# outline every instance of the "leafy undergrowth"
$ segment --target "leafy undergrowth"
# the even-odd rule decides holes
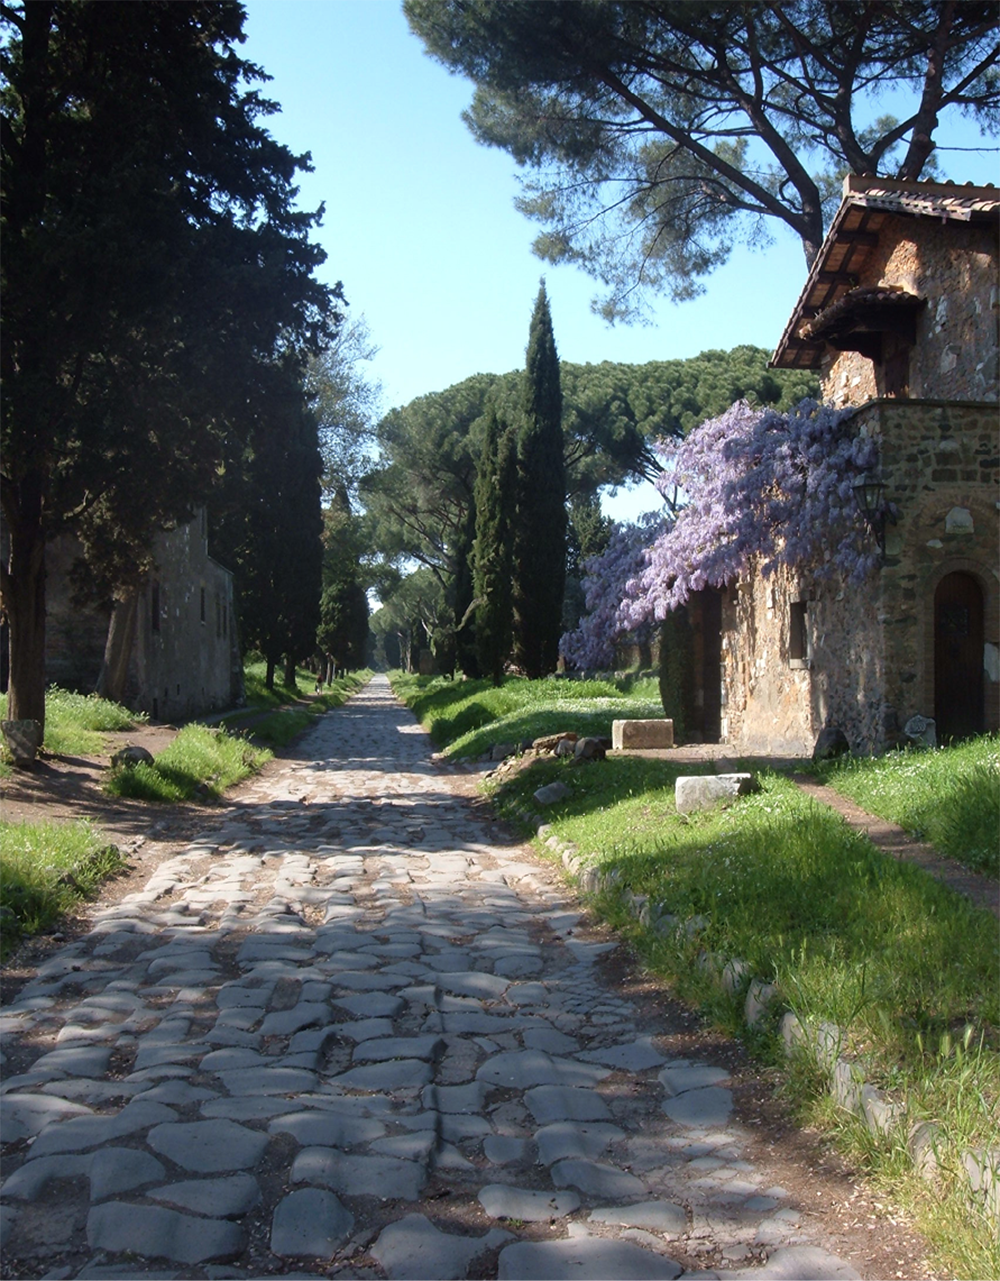
[[[962,1149],[1000,1147],[1000,948],[995,919],[915,867],[888,857],[777,773],[761,775],[761,790],[728,809],[683,816],[676,811],[673,788],[680,768],[667,761],[625,757],[587,764],[551,758],[487,784],[497,811],[526,833],[533,830],[534,791],[559,778],[570,794],[544,811],[553,836],[573,843],[585,862],[617,871],[614,888],[593,898],[593,907],[633,942],[650,968],[727,1030],[743,1037],[758,1058],[783,1067],[783,1078],[802,1114],[829,1127],[892,1194],[915,1209],[948,1274],[968,1277],[1000,1275],[998,1223],[975,1198],[959,1168]],[[875,1142],[849,1114],[836,1110],[818,1070],[787,1064],[778,1029],[779,1016],[789,1008],[804,1020],[829,1020],[846,1030],[843,1053],[863,1064],[863,1077],[906,1105],[908,1122],[931,1118],[942,1127],[942,1175],[934,1186],[917,1179],[905,1150],[905,1131]],[[567,728],[562,693],[581,693],[580,685],[538,681],[523,698],[507,685],[495,693],[476,682],[397,680],[398,688],[442,747],[462,756],[481,752],[491,742],[522,737],[502,728],[528,716],[548,729]],[[744,987],[751,976],[775,983],[779,996],[763,1025],[748,1031],[743,1020]],[[627,907],[626,890],[663,904],[681,927],[661,934],[641,926]],[[704,954],[747,961],[748,974],[733,994],[722,990]],[[618,692],[613,688],[593,692],[603,700]],[[700,917],[701,928],[682,927]]]
[[[1000,736],[985,735],[954,746],[931,750],[906,750],[874,758],[850,758],[813,767],[818,778],[869,812],[894,822],[969,868],[1000,877]]]
[[[481,757],[493,744],[503,742],[520,743],[568,729],[587,736],[610,737],[613,719],[663,718],[655,680],[629,681],[553,679],[538,681],[510,677],[499,688],[484,680],[453,680],[442,677],[426,677],[395,672],[390,674],[393,691],[416,714],[437,745],[456,758]]]
[[[104,786],[107,792],[117,796],[164,802],[175,802],[218,798],[226,788],[256,772],[273,755],[269,750],[254,746],[242,737],[231,735],[224,729],[213,729],[192,723],[181,730],[167,748],[156,756],[153,762],[114,768]]]
[[[0,820],[0,957],[5,958],[23,937],[50,929],[81,900],[91,896],[104,880],[125,868],[126,864],[117,847],[108,844],[95,828],[83,821],[70,824],[44,823],[15,823]]]
[[[50,686],[46,691],[45,708],[45,732],[43,748],[50,753],[58,755],[86,755],[99,754],[103,749],[105,732],[129,730],[147,722],[146,714],[133,712],[117,703],[101,698],[94,694],[85,695]],[[7,698],[4,694],[0,699],[0,719],[6,717]]]

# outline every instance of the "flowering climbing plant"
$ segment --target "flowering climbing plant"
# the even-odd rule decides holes
[[[782,565],[806,567],[820,577],[839,572],[857,584],[878,564],[878,553],[854,499],[854,485],[879,465],[878,440],[852,429],[853,412],[806,400],[790,411],[758,410],[741,401],[693,431],[684,441],[659,446],[665,470],[657,484],[664,495],[675,489],[687,497],[686,504],[645,550],[643,568],[626,582],[619,617],[627,629],[663,617],[705,586],[720,588],[746,572],[752,563],[766,577]]]
[[[637,523],[617,523],[613,528],[607,549],[585,562],[583,584],[587,613],[583,616],[577,629],[564,635],[560,642],[560,651],[570,665],[580,669],[608,669],[614,665],[616,642],[632,631],[639,642],[647,640],[652,629],[651,621],[643,620],[633,627],[625,620],[626,585],[645,570],[647,550],[663,526],[663,518],[650,512]]]

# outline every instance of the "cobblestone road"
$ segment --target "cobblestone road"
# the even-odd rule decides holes
[[[89,933],[54,954],[2,1015],[4,1050],[2,1226],[4,1276],[70,1278],[313,1276],[392,1278],[534,1278],[857,1277],[856,1271],[812,1240],[790,1195],[747,1159],[748,1134],[734,1120],[726,1067],[671,1054],[644,1012],[602,977],[601,955],[613,945],[586,931],[553,875],[495,832],[432,759],[428,740],[378,676],[358,697],[317,724],[297,756],[247,788],[213,828],[157,869],[144,888],[98,915]]]

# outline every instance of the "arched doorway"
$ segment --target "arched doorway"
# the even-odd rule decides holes
[[[939,743],[982,733],[984,728],[983,680],[984,624],[983,594],[978,582],[970,573],[954,572],[945,576],[937,586],[934,601],[934,668],[935,718]]]

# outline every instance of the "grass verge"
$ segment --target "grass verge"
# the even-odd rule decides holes
[[[487,786],[497,811],[525,833],[533,832],[534,790],[559,778],[570,794],[544,811],[554,837],[574,844],[583,861],[617,871],[614,889],[595,897],[592,906],[634,944],[649,967],[767,1062],[781,1066],[786,1087],[803,1117],[829,1128],[893,1197],[913,1209],[945,1273],[967,1277],[1000,1276],[1000,1232],[982,1200],[971,1196],[960,1168],[963,1149],[1000,1147],[1000,948],[994,919],[914,866],[891,859],[779,774],[761,775],[761,791],[729,809],[680,816],[673,799],[678,768],[667,761],[620,757],[588,765],[551,758]],[[916,1178],[900,1131],[876,1141],[847,1113],[836,1110],[817,1068],[786,1062],[776,1023],[787,1008],[804,1020],[831,1020],[847,1032],[842,1054],[860,1064],[865,1079],[905,1105],[908,1123],[927,1118],[941,1125],[941,1176],[934,1186]],[[462,722],[465,681],[454,689],[410,683],[410,703],[441,746],[463,755],[483,750],[489,741],[520,736],[499,730],[506,718],[526,715],[515,706],[506,711],[475,692],[481,710],[500,713],[474,730]],[[746,983],[752,975],[776,984],[780,998],[762,1027],[747,1030],[742,1011]],[[628,908],[625,893],[649,896],[677,918],[678,928],[661,934],[640,926]],[[528,715],[538,724],[566,729],[563,704],[545,697],[559,682],[538,682]],[[733,993],[724,991],[706,960],[712,956],[745,960],[748,975]],[[918,765],[940,755],[914,757]]]
[[[812,767],[818,779],[870,812],[893,822],[969,868],[1000,878],[1000,736],[986,735],[955,746],[931,750],[905,750],[877,758],[845,759]]]
[[[241,730],[251,735],[254,740],[273,748],[283,747],[312,722],[312,718],[341,705],[370,679],[371,671],[363,670],[340,677],[318,694],[314,693],[315,676],[305,669],[297,669],[295,686],[281,684],[276,677],[274,688],[268,691],[264,683],[265,664],[259,662],[246,665],[245,678],[247,706],[224,717],[221,724],[228,729]],[[290,708],[289,703],[299,704]]]
[[[436,744],[458,759],[481,756],[496,742],[522,742],[571,728],[581,735],[610,737],[613,719],[662,718],[663,712],[655,680],[590,681],[509,679],[499,688],[484,680],[453,680],[391,672],[392,689],[420,719]]]
[[[55,685],[46,690],[44,750],[56,755],[97,754],[103,750],[103,733],[131,729],[147,720],[145,713],[135,713],[118,704],[91,694],[85,695],[64,690]],[[7,698],[3,694],[0,698],[0,719],[6,718]]]
[[[70,824],[42,823],[14,823],[0,820],[0,958],[5,958],[24,937],[50,929],[81,900],[91,896],[105,879],[124,869],[126,863],[116,847],[108,844],[95,828],[83,821]]]
[[[104,787],[110,795],[162,802],[174,802],[218,798],[225,789],[260,769],[272,754],[269,750],[254,746],[242,737],[229,734],[225,729],[213,729],[196,724],[183,727],[165,750],[156,755],[152,764],[120,767],[112,770]]]

